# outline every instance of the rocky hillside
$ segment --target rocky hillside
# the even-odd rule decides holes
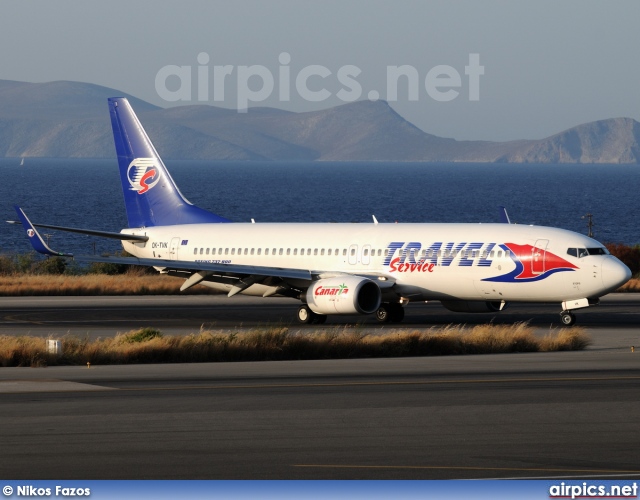
[[[603,120],[578,126],[542,140],[523,140],[506,142],[462,141],[427,134],[401,117],[385,102],[360,101],[320,111],[295,113],[269,108],[252,108],[247,114],[206,105],[184,106],[162,109],[114,89],[88,84],[66,81],[37,84],[0,80],[0,157],[81,157],[112,158],[114,151],[106,102],[107,97],[124,96],[128,97],[160,153],[169,159],[262,160],[406,161],[546,163],[638,163],[640,159],[640,124],[629,118]]]

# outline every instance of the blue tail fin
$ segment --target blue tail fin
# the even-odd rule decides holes
[[[129,227],[145,227],[183,224],[229,222],[230,221],[193,205],[181,194],[126,98],[109,98],[109,108],[123,191]]]

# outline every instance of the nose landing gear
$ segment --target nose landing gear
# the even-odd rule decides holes
[[[576,322],[576,318],[574,314],[569,311],[563,311],[559,314],[561,314],[561,321],[563,325],[568,326],[573,326]]]

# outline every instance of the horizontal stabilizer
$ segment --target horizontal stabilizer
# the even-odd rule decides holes
[[[36,227],[56,230],[87,235],[115,239],[125,241],[132,241],[145,242],[149,239],[147,236],[139,235],[132,235],[121,233],[101,231],[67,227],[43,224],[33,223],[32,226]],[[10,224],[21,224],[21,221],[5,221]]]

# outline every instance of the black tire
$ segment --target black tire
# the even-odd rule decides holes
[[[315,316],[313,323],[316,324],[323,324],[325,323],[327,319],[327,315],[317,314],[318,313],[313,313]]]
[[[576,316],[569,312],[564,312],[562,313],[561,314],[561,321],[564,326],[573,326],[576,322]]]
[[[403,307],[399,304],[392,304],[393,306],[391,314],[391,319],[390,321],[394,323],[401,323],[404,318],[405,312]]]
[[[404,309],[401,304],[395,303],[383,303],[375,313],[377,320],[382,323],[394,323],[401,322],[404,317]]]
[[[392,309],[391,304],[387,303],[382,303],[378,309],[375,313],[376,318],[379,322],[383,323],[387,323],[391,321],[392,315]]]
[[[315,315],[305,304],[299,307],[297,314],[297,319],[299,323],[304,324],[310,324],[313,320]]]

